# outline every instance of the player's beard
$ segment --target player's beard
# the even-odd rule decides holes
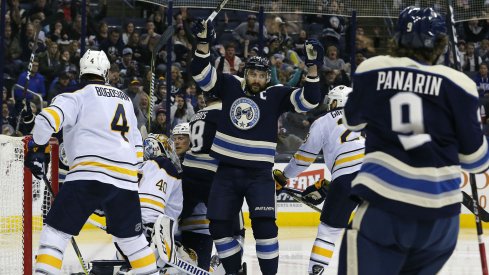
[[[249,83],[246,84],[246,89],[249,93],[254,94],[256,94],[262,91],[266,88],[266,83],[265,85],[261,85],[258,83],[247,84]]]

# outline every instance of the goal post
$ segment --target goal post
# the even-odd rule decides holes
[[[36,249],[37,243],[43,224],[43,218],[51,206],[52,198],[43,181],[35,179],[30,172],[24,165],[25,156],[27,151],[27,144],[31,137],[13,137],[0,135],[0,274],[32,274],[34,253]],[[52,184],[55,194],[58,190],[58,171],[59,149],[57,139],[53,138],[49,141],[50,149],[50,158],[47,175]]]

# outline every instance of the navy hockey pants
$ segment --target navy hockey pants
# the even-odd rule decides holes
[[[443,266],[455,249],[459,228],[459,216],[429,220],[421,220],[398,216],[371,205],[367,202],[362,202],[349,228],[345,233],[341,244],[338,274],[382,274],[386,275],[397,274],[435,275]]]

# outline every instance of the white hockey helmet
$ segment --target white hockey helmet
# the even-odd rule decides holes
[[[175,126],[172,131],[172,135],[179,135],[177,134],[184,135],[190,135],[190,124],[188,123],[180,123]]]
[[[106,83],[108,83],[108,74],[110,67],[110,63],[104,51],[98,51],[88,49],[80,59],[80,77],[85,74],[92,74],[97,75],[103,77]]]
[[[331,105],[336,99],[336,104],[335,108],[340,108],[344,107],[348,98],[349,93],[353,90],[349,87],[344,85],[340,85],[335,87],[328,93],[328,108],[331,109]]]
[[[174,144],[172,140],[163,134],[154,134],[150,133],[147,138],[143,140],[144,152],[144,160],[149,160],[154,159],[160,156],[162,156],[170,160],[175,167],[179,173],[182,172],[180,161],[176,153]]]

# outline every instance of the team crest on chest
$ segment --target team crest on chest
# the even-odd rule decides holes
[[[260,111],[258,105],[252,100],[248,98],[243,97],[235,100],[232,105],[230,109],[230,116],[231,120],[235,126],[239,129],[243,130],[247,130],[252,128],[258,123],[260,116]]]

